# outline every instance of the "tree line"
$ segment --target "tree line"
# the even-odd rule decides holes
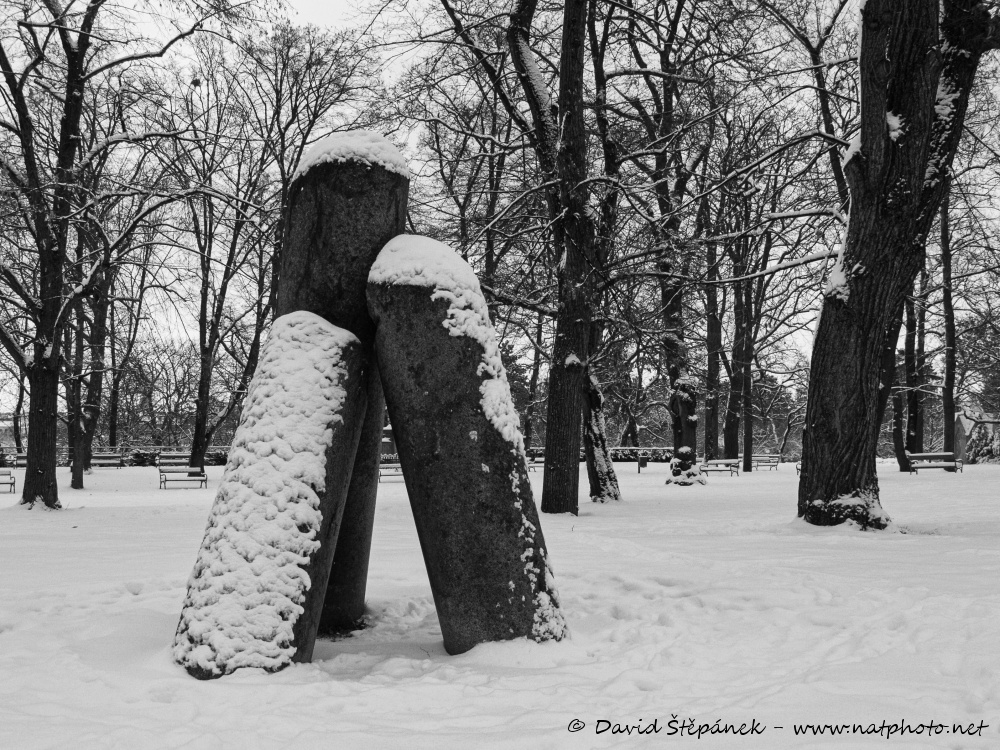
[[[579,454],[586,456],[590,497],[602,501],[620,498],[609,446],[686,445],[707,458],[744,456],[745,469],[762,447],[803,457],[799,514],[816,523],[883,524],[874,469],[877,451],[918,452],[940,436],[947,451],[955,415],[965,408],[991,409],[996,397],[994,200],[996,3],[985,0],[571,0],[558,5],[516,0],[502,7],[481,0],[383,3],[366,13],[361,31],[330,31],[261,21],[273,8],[216,4],[58,6],[24,0],[3,5],[3,238],[0,246],[1,330],[11,403],[28,404],[29,500],[56,504],[55,429],[62,410],[74,456],[74,486],[82,486],[85,457],[95,440],[117,445],[119,414],[147,413],[147,427],[187,406],[184,431],[195,462],[239,409],[272,313],[287,187],[304,147],[329,130],[366,127],[394,134],[414,166],[409,228],[447,242],[477,269],[501,340],[527,443],[545,445],[544,512],[577,512]]]

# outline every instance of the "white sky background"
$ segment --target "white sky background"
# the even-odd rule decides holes
[[[349,25],[353,11],[357,10],[359,3],[346,0],[287,0],[293,19],[302,24],[314,24],[318,26],[335,27]]]

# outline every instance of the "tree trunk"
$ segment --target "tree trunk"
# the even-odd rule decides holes
[[[751,473],[753,469],[753,405],[752,401],[753,387],[752,360],[752,352],[747,352],[743,364],[742,393],[742,412],[743,434],[742,446],[743,454],[743,463],[742,470],[746,473]]]
[[[555,244],[563,251],[557,270],[558,288],[555,341],[550,369],[546,431],[546,448],[541,511],[548,513],[578,513],[581,426],[587,371],[592,310],[590,275],[594,266],[594,227],[590,212],[586,129],[584,117],[584,90],[583,79],[586,38],[587,0],[568,0],[564,4],[563,28],[560,68],[559,108],[561,132],[557,157],[560,214],[557,220],[557,230],[562,239]]]
[[[118,448],[118,432],[120,389],[120,376],[118,371],[117,350],[115,306],[113,300],[109,308],[109,353],[111,376],[108,403],[108,442],[110,447]]]
[[[875,458],[881,424],[878,397],[885,335],[924,264],[926,238],[941,203],[944,183],[960,139],[970,91],[982,53],[994,43],[992,21],[984,3],[969,1],[944,3],[940,39],[938,0],[868,0],[862,11],[863,36],[859,62],[862,107],[859,146],[844,166],[852,194],[848,234],[826,293],[813,349],[798,505],[799,516],[815,525],[832,525],[851,520],[863,528],[883,528],[890,522],[880,504]],[[895,114],[906,127],[892,134],[886,126],[886,112]]]
[[[733,295],[734,339],[729,371],[729,390],[723,431],[725,459],[736,459],[740,453],[740,431],[744,383],[746,375],[746,353],[749,333],[746,326],[745,297],[741,288],[736,288]],[[742,266],[736,265],[733,270],[738,276],[741,272]]]
[[[927,410],[926,404],[927,398],[925,390],[929,380],[927,369],[926,344],[927,287],[928,279],[926,267],[921,269],[919,276],[919,295],[915,302],[917,306],[917,329],[915,359],[918,386],[917,395],[917,408],[915,426],[915,444],[917,451],[921,453],[925,451],[925,445]]]
[[[894,453],[899,467],[899,471],[908,473],[910,470],[910,463],[906,451],[903,426],[904,422],[904,415],[903,400],[901,391],[897,389],[893,391],[892,400],[892,430]]]
[[[950,179],[941,206],[940,224],[941,228],[942,307],[944,327],[944,341],[945,349],[942,397],[943,419],[943,452],[955,452],[955,432],[956,416],[955,393],[956,361],[956,332],[955,317],[952,296],[952,277],[951,264],[952,256],[949,203],[950,193]]]
[[[920,384],[918,375],[916,345],[917,335],[917,320],[913,296],[907,296],[905,303],[905,324],[904,367],[907,398],[906,441],[906,450],[911,453],[919,453],[923,451],[918,448],[918,424],[921,405],[919,395]]]
[[[113,290],[112,277],[109,271],[108,276],[96,289],[91,304],[91,323],[89,341],[89,371],[85,379],[86,394],[81,403],[81,420],[84,466],[85,470],[90,470],[94,441],[99,428],[101,409],[103,399],[105,375],[105,354],[108,337],[108,324],[110,301]]]
[[[897,381],[898,362],[897,345],[903,317],[903,309],[901,306],[885,332],[880,369],[880,387],[877,402],[878,416],[877,420],[880,425],[884,422],[884,414]]]
[[[21,503],[31,506],[40,503],[51,509],[58,509],[62,507],[59,501],[56,477],[59,372],[57,368],[44,361],[29,368],[27,375],[30,392],[27,451],[27,467],[24,479]]]
[[[13,420],[12,429],[15,448],[18,453],[23,452],[23,444],[21,428],[21,424],[25,395],[25,377],[22,371],[18,376],[18,393],[13,415]]]
[[[706,460],[715,460],[718,456],[719,406],[720,376],[720,356],[722,349],[722,322],[719,315],[718,292],[717,286],[711,282],[718,278],[718,271],[715,244],[710,242],[707,246],[708,280],[710,282],[706,287],[706,337],[707,359],[704,436],[705,445],[704,454]]]
[[[203,467],[208,446],[208,437],[207,432],[211,394],[211,383],[214,359],[212,352],[213,346],[209,346],[202,349],[200,355],[200,364],[195,405],[195,416],[190,453],[189,466],[194,467]]]
[[[83,404],[84,320],[82,299],[76,303],[73,325],[67,325],[65,352],[72,354],[71,367],[66,383],[65,396],[67,411],[67,435],[71,465],[71,489],[84,489],[84,476],[87,460],[85,453]]]
[[[583,417],[584,429],[585,454],[590,490],[591,501],[603,503],[611,501],[621,501],[621,495],[606,439],[606,427],[604,413],[604,398],[595,375],[591,372],[587,378],[588,388],[584,404],[584,413]]]
[[[525,414],[524,425],[524,439],[526,449],[530,448],[534,437],[534,418],[542,356],[543,315],[539,312],[535,332],[533,362],[528,391],[528,402]]]

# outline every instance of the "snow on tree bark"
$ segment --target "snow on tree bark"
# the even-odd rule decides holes
[[[527,473],[524,446],[496,338],[478,282],[471,268],[446,246],[429,239],[404,235],[387,244],[371,271],[368,294],[370,311],[377,324],[376,346],[387,405],[447,652],[462,653],[479,643],[525,637],[538,641],[562,639],[566,634]]]
[[[924,262],[926,238],[942,198],[948,172],[960,139],[971,87],[982,55],[997,46],[998,23],[980,0],[906,0],[867,0],[862,11],[863,35],[860,56],[862,106],[860,140],[844,165],[851,192],[850,222],[840,265],[843,279],[827,291],[813,349],[797,514],[813,525],[833,525],[853,520],[863,528],[884,528],[890,520],[881,507],[874,459],[883,403],[878,390],[885,332],[889,330]],[[900,118],[895,139],[886,121],[887,111]]]
[[[276,672],[294,662],[310,661],[323,600],[308,593],[325,590],[365,408],[362,346],[356,337],[310,313],[301,311],[276,319],[261,354],[192,576],[175,638],[173,656],[192,676],[209,680],[248,666]]]
[[[374,353],[374,324],[368,315],[366,295],[368,273],[379,252],[390,239],[404,231],[409,182],[406,161],[384,137],[373,133],[355,131],[336,133],[318,142],[305,154],[291,186],[283,242],[276,306],[278,316],[299,309],[309,310],[358,337],[370,366],[364,373],[368,404],[340,532],[335,537],[337,546],[328,591],[313,593],[324,596],[321,632],[329,633],[357,627],[363,616],[376,493],[384,406]]]

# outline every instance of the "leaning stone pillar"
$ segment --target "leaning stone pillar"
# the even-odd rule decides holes
[[[557,600],[544,541],[528,478],[523,442],[495,335],[477,279],[470,267],[446,246],[426,238],[404,235],[389,241],[370,271],[368,293],[369,310],[377,323],[376,347],[385,395],[408,493],[447,651],[452,654],[464,652],[479,643],[525,637],[538,641],[562,638],[567,631]]]
[[[276,306],[279,315],[296,310],[308,310],[359,337],[366,359],[365,375],[368,409],[353,470],[340,533],[334,533],[335,555],[328,589],[312,591],[310,595],[320,597],[322,606],[321,633],[327,634],[356,628],[365,611],[365,595],[377,485],[384,403],[373,353],[374,325],[367,312],[366,289],[368,272],[381,249],[393,237],[404,231],[409,181],[406,160],[383,136],[368,131],[333,133],[307,151],[292,182],[283,241]]]
[[[191,578],[174,642],[173,657],[195,677],[208,680],[247,666],[276,671],[291,663],[311,660],[323,600],[309,592],[325,590],[332,562],[335,537],[342,516],[365,407],[362,346],[355,336],[310,313],[298,310],[276,320],[263,347]]]

